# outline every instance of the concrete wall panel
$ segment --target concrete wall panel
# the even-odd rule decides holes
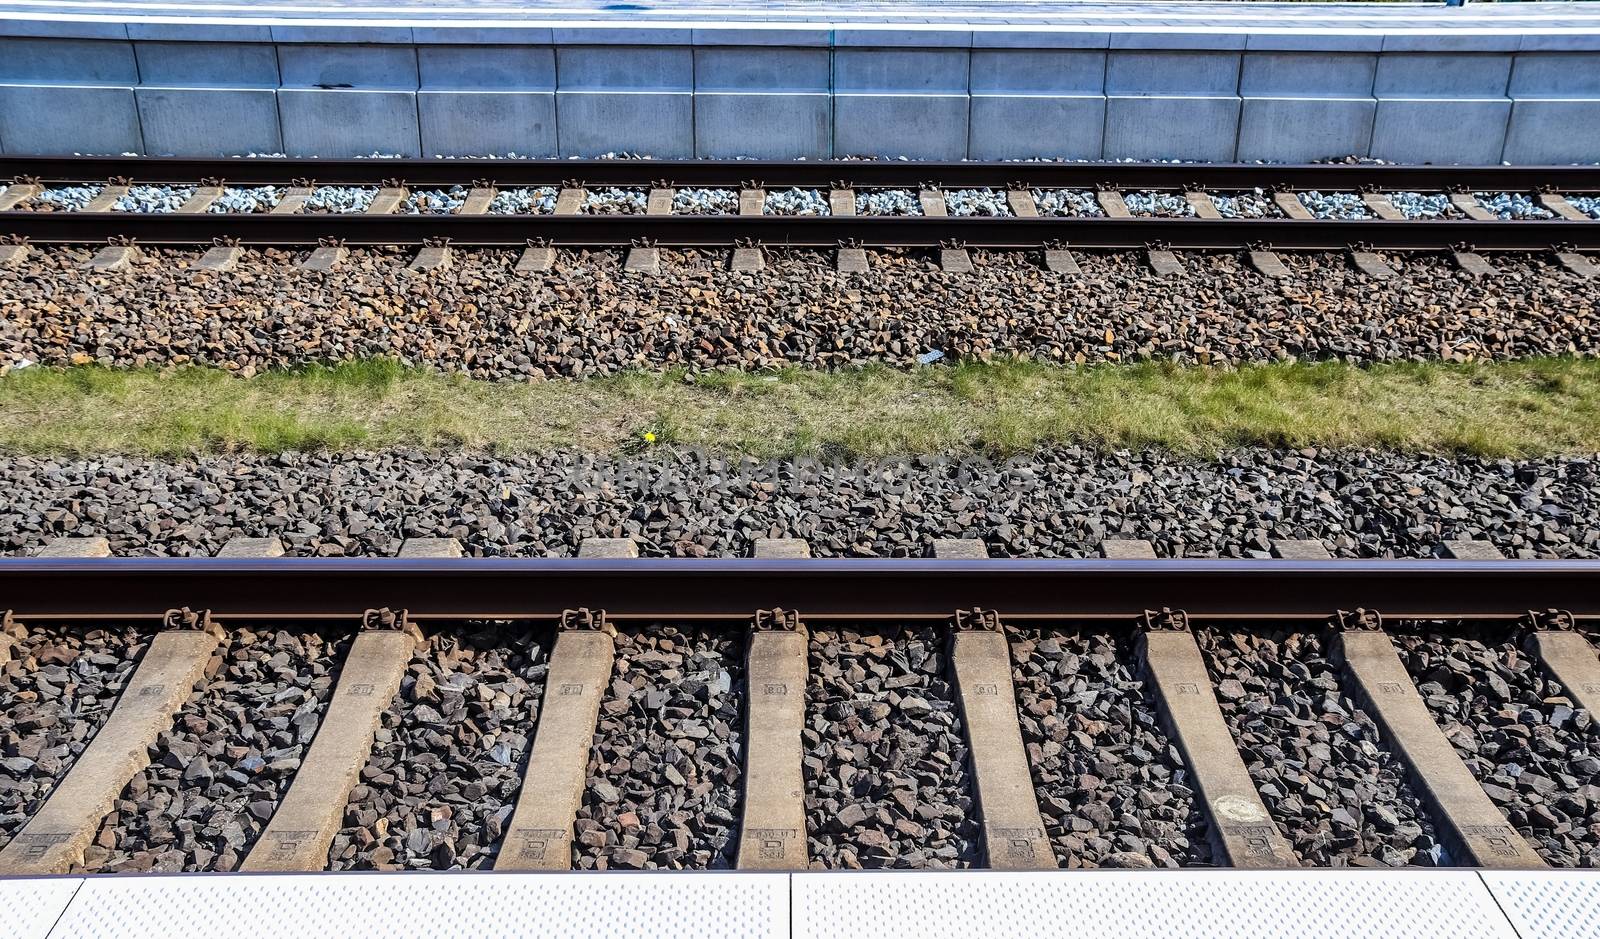
[[[124,41],[106,41],[83,39],[24,38],[0,38],[0,82],[48,84],[133,85],[139,80],[131,43]]]
[[[415,92],[302,89],[281,89],[278,94],[284,150],[291,156],[303,157],[348,158],[376,153],[416,157],[421,154]]]
[[[834,152],[836,156],[859,155],[881,155],[930,160],[960,160],[967,154],[969,101],[965,94],[935,95],[842,94],[836,94],[834,108]]]
[[[280,45],[278,51],[283,85],[290,88],[320,88],[396,89],[413,90],[418,87],[417,52],[412,46],[375,46],[307,44],[303,45]]]
[[[552,91],[440,91],[422,90],[416,95],[422,153],[426,157],[442,156],[505,155],[513,153],[522,157],[551,158],[557,156],[555,101]]]
[[[439,45],[419,45],[416,50],[421,87],[426,89],[507,91],[516,90],[554,90],[556,82],[554,51],[549,48],[511,45],[482,47]]]
[[[1371,145],[1376,103],[1372,98],[1247,98],[1243,99],[1237,154],[1239,161],[1265,160],[1283,162],[1305,162],[1348,155],[1367,155]]]
[[[825,159],[831,155],[831,98],[826,92],[798,93],[741,93],[699,92],[694,98],[694,115],[696,156],[718,158],[746,157],[764,159]]]
[[[824,49],[754,48],[728,48],[714,47],[694,49],[694,81],[696,90],[721,92],[816,91],[826,92],[829,87],[830,53]]]
[[[1557,99],[1520,99],[1513,104],[1503,157],[1506,161],[1522,164],[1547,164],[1592,163],[1600,159],[1600,97],[1588,99],[1573,98]]]
[[[1491,164],[1501,161],[1511,103],[1509,99],[1449,100],[1423,98],[1419,99],[1379,99],[1375,118],[1371,156],[1400,162],[1431,163]]]
[[[269,44],[257,44],[198,42],[135,42],[134,46],[141,83],[150,86],[181,87],[223,87],[232,86],[276,88],[280,80],[276,48]]]
[[[1509,95],[1514,98],[1556,98],[1561,97],[1600,98],[1600,53],[1524,53],[1516,57],[1510,78]]]
[[[974,50],[971,55],[970,90],[973,94],[990,93],[1102,94],[1105,84],[1106,52],[1086,50],[1008,50]]]
[[[1107,94],[1130,95],[1179,95],[1200,97],[1235,95],[1238,91],[1241,54],[1235,52],[1221,51],[1208,52],[1172,51],[1151,52],[1143,51],[1113,52],[1109,56],[1105,85]]]
[[[975,95],[971,98],[968,159],[988,160],[1039,158],[1099,159],[1102,154],[1106,101],[1102,95]]]
[[[141,87],[136,92],[145,153],[152,156],[183,155],[226,156],[282,152],[276,92],[272,89],[224,88],[212,89]]]
[[[1333,52],[1250,52],[1243,57],[1238,93],[1243,97],[1315,97],[1338,98],[1371,97],[1378,56]]]
[[[635,91],[692,90],[694,78],[694,63],[691,49],[687,47],[593,47],[576,46],[557,48],[556,54],[560,90],[591,91],[622,90]]]
[[[89,155],[114,155],[143,152],[133,91],[130,87],[101,87],[82,85],[0,85],[0,141],[4,141],[7,153],[58,155],[77,153]]]
[[[839,49],[834,54],[834,85],[837,91],[900,94],[938,94],[965,93],[968,89],[969,53],[967,49]]]
[[[561,90],[557,92],[558,143],[561,156],[591,157],[614,151],[627,151],[647,154],[660,158],[693,158],[694,152],[693,95],[689,92],[613,92]]]
[[[1241,103],[1237,97],[1148,96],[1107,96],[1104,154],[1105,159],[1179,159],[1213,161],[1230,161],[1234,158]]]
[[[1513,57],[1508,54],[1462,53],[1388,54],[1380,58],[1375,78],[1374,95],[1381,98],[1386,97],[1424,98],[1428,97],[1467,98],[1497,97],[1506,94]]]

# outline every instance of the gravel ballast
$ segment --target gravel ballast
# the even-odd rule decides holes
[[[808,841],[813,869],[956,869],[977,866],[981,861],[975,794],[968,764],[968,749],[950,674],[942,629],[875,627],[869,630],[846,629],[814,631],[809,638],[809,686],[802,742]]]
[[[226,649],[220,648],[207,670],[208,682],[191,696],[148,754],[150,762],[123,791],[84,858],[85,871],[125,872],[234,871],[256,841],[300,765],[325,712],[337,670],[348,645],[348,636],[299,631],[254,630],[229,624]]]
[[[1030,252],[974,252],[974,274],[942,273],[929,252],[876,252],[868,274],[837,274],[830,252],[769,250],[765,272],[730,275],[725,251],[662,251],[662,274],[646,278],[622,272],[623,251],[562,252],[553,274],[517,276],[515,251],[458,249],[451,267],[420,276],[406,270],[414,250],[357,248],[331,273],[296,270],[297,251],[246,251],[233,272],[197,277],[185,269],[195,252],[149,248],[133,271],[108,274],[83,271],[95,248],[36,248],[27,263],[0,272],[0,369],[25,360],[50,365],[92,362],[118,366],[200,363],[251,374],[264,368],[382,356],[482,379],[558,378],[677,367],[750,370],[787,365],[833,369],[877,362],[908,366],[934,350],[950,361],[1016,355],[1059,364],[1157,360],[1209,364],[1298,360],[1375,361],[1501,359],[1542,355],[1594,354],[1600,347],[1600,318],[1594,294],[1580,278],[1541,256],[1494,256],[1500,277],[1475,279],[1441,256],[1390,257],[1400,276],[1370,281],[1339,255],[1282,254],[1289,277],[1263,278],[1240,255],[1184,253],[1185,277],[1157,278],[1140,252],[1077,252],[1082,278],[1051,275]]]
[[[1407,780],[1404,764],[1387,750],[1374,720],[1342,692],[1339,669],[1330,663],[1323,636],[1315,632],[1254,630],[1237,626],[1225,630],[1205,629],[1195,635],[1206,659],[1222,712],[1266,807],[1304,864],[1322,867],[1370,867],[1437,866],[1442,857],[1430,819]]]
[[[1459,626],[1442,633],[1423,625],[1413,634],[1395,636],[1396,645],[1427,706],[1486,793],[1546,862],[1555,867],[1600,867],[1600,729],[1588,712],[1575,709],[1558,684],[1548,679],[1535,661],[1519,648],[1513,636],[1502,634],[1461,635]]]
[[[8,458],[0,461],[0,553],[26,553],[61,535],[105,535],[117,554],[211,555],[233,536],[281,536],[296,555],[389,555],[405,537],[458,537],[476,555],[571,556],[583,537],[630,537],[650,556],[744,556],[756,537],[804,537],[819,556],[922,556],[937,538],[983,538],[995,556],[1092,556],[1107,537],[1149,538],[1164,556],[1268,556],[1272,539],[1320,539],[1337,557],[1435,556],[1444,540],[1485,538],[1512,557],[1600,557],[1600,476],[1594,459],[1501,461],[1344,452],[1235,450],[1211,460],[1060,446],[998,464],[978,457],[849,463],[739,461],[680,451],[621,461],[566,453],[501,457],[397,451],[336,455],[224,456],[193,460]]]
[[[126,629],[87,629],[36,624],[26,629],[13,627],[18,634],[9,662],[0,667],[0,847],[4,846],[37,811],[86,748],[109,715],[149,636]]]
[[[738,630],[652,626],[641,629],[621,629],[616,639],[616,663],[600,711],[586,775],[586,785],[574,830],[573,865],[582,870],[729,869],[735,862],[743,761],[743,643]]]
[[[1009,637],[1021,729],[1041,814],[1059,866],[1066,868],[1122,867],[1127,868],[1209,865],[1212,861],[1206,823],[1180,752],[1159,724],[1155,704],[1133,672],[1137,671],[1126,643],[1105,634],[1012,629]]]
[[[546,668],[544,640],[531,636],[525,625],[441,628],[413,655],[396,698],[382,716],[372,751],[348,800],[342,829],[334,838],[329,851],[329,870],[483,869],[491,865],[516,802],[525,754],[534,737]]]

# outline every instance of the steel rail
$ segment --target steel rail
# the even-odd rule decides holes
[[[860,187],[914,187],[925,181],[945,186],[1003,187],[1019,182],[1032,187],[1093,188],[1104,185],[1118,188],[1246,190],[1261,187],[1356,189],[1368,185],[1390,190],[1445,190],[1462,187],[1500,191],[1556,186],[1563,191],[1600,191],[1600,166],[1407,166],[1356,164],[1108,163],[839,161],[594,160],[236,159],[134,158],[63,156],[0,156],[0,179],[22,176],[57,182],[129,177],[140,183],[190,183],[217,177],[233,184],[286,184],[303,178],[323,184],[373,184],[394,177],[413,185],[466,185],[477,179],[491,179],[500,185],[559,185],[566,180],[580,180],[592,185],[645,186],[659,179],[679,185],[733,187],[752,179],[770,187],[825,187],[838,180]]]
[[[602,608],[615,620],[748,620],[757,608],[796,608],[806,620],[946,620],[957,608],[995,608],[1005,620],[1083,620],[1133,622],[1144,610],[1181,609],[1199,621],[1326,621],[1337,609],[1373,608],[1389,619],[1514,621],[1529,610],[1564,609],[1581,618],[1600,617],[1600,561],[1484,561],[1378,560],[1357,561],[1217,560],[827,560],[319,559],[141,559],[9,559],[0,561],[0,606],[20,619],[149,620],[174,607],[209,609],[221,621],[350,620],[369,608],[405,609],[413,619],[556,619],[565,608]]]
[[[1279,250],[1344,250],[1359,243],[1386,250],[1444,250],[1461,243],[1493,251],[1547,251],[1559,244],[1578,249],[1600,249],[1600,221],[1548,220],[1309,220],[1279,219],[896,217],[850,216],[828,217],[739,216],[367,215],[171,214],[0,211],[0,233],[43,243],[101,243],[116,235],[149,245],[197,245],[223,239],[247,245],[313,245],[325,237],[350,245],[406,245],[442,238],[459,245],[522,246],[535,239],[570,247],[627,245],[639,239],[667,247],[724,247],[748,240],[770,247],[833,247],[850,240],[873,246],[935,247],[955,241],[971,247],[1031,248],[1054,241],[1081,248],[1138,248],[1158,243],[1184,249],[1241,249],[1261,243]]]

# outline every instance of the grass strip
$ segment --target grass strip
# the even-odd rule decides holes
[[[980,451],[1004,455],[1058,442],[1166,450],[1196,456],[1238,446],[1345,447],[1509,457],[1600,453],[1600,360],[1561,358],[1473,364],[1409,363],[1358,367],[1334,363],[1258,365],[1229,370],[1146,364],[1068,368],[1021,361],[934,366],[907,371],[878,367],[838,372],[793,370],[769,374],[631,374],[578,382],[490,383],[416,370],[382,360],[273,372],[244,380],[216,369],[26,368],[0,377],[0,453],[157,455],[394,447],[463,448],[506,453],[568,448],[608,455],[673,444],[758,457],[929,454]]]

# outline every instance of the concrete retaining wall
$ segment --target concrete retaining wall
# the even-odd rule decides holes
[[[1008,30],[312,27],[0,22],[0,153],[119,153],[200,156],[282,151],[297,156],[517,154],[530,157],[583,156],[626,150],[662,157],[820,158],[862,154],[944,160],[1042,157],[1301,161],[1353,153],[1406,162],[1600,162],[1600,35],[1441,35],[1104,32]]]

